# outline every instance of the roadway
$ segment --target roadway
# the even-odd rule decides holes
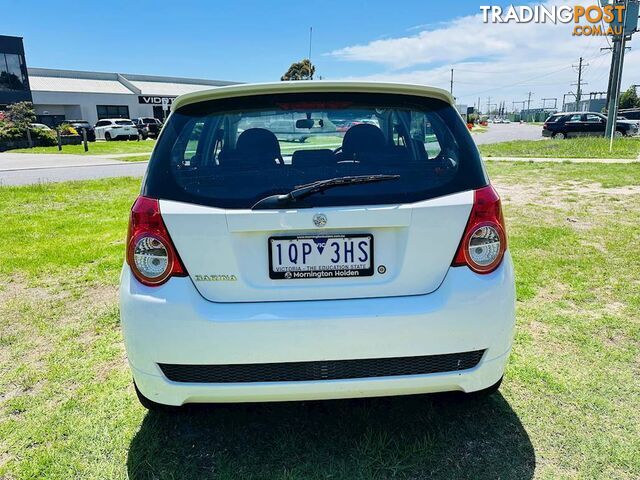
[[[131,176],[136,177],[143,177],[148,162],[126,162],[105,156],[57,154],[5,153],[0,153],[0,186],[35,184],[41,183],[71,181]],[[541,140],[541,126],[513,123],[511,124],[491,124],[488,131],[472,135],[478,145],[503,141],[518,140]]]

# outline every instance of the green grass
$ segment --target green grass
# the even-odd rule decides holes
[[[115,159],[119,161],[132,162],[137,162],[148,161],[150,158],[150,154],[143,154],[141,155],[137,155],[122,157],[118,157]]]
[[[614,146],[613,151],[609,153],[609,142],[606,138],[589,137],[560,140],[551,139],[538,141],[526,140],[520,140],[483,145],[479,146],[481,152],[484,157],[532,157],[555,158],[613,158],[636,159],[640,154],[640,137],[614,139]]]
[[[282,155],[289,155],[297,150],[326,148],[329,149],[334,149],[342,145],[342,137],[326,135],[328,136],[320,136],[310,137],[305,140],[305,142],[301,142],[279,141],[281,149]]]
[[[217,406],[191,409],[174,416],[147,413],[135,400],[118,325],[117,284],[123,253],[128,208],[138,192],[139,179],[115,179],[77,183],[0,188],[0,214],[3,219],[0,255],[0,479],[128,478],[159,479],[187,478],[342,479],[430,478],[505,479],[635,479],[640,477],[640,383],[637,378],[640,349],[640,165],[488,163],[489,172],[502,195],[517,275],[517,333],[501,394],[484,401],[465,401],[453,396],[418,396],[346,401]]]
[[[147,152],[150,154],[155,144],[155,140],[150,139],[143,141],[115,141],[105,142],[101,141],[93,142],[89,142],[89,151],[85,153],[83,145],[66,145],[62,147],[62,151],[59,151],[57,146],[49,147],[39,147],[11,150],[11,153],[37,153],[60,154],[100,155]]]

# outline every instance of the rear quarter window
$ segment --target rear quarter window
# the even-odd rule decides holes
[[[400,178],[392,181],[339,187],[301,200],[300,207],[408,203],[485,186],[488,182],[476,147],[459,115],[452,106],[440,100],[402,95],[325,93],[321,94],[279,94],[219,100],[187,105],[172,114],[153,153],[143,188],[143,194],[154,197],[231,209],[247,209],[269,195],[285,194],[299,186],[322,180],[348,176],[391,174]]]

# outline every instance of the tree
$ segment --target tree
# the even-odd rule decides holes
[[[11,105],[7,108],[5,114],[6,120],[13,124],[13,126],[22,132],[26,132],[30,127],[31,122],[32,124],[37,119],[31,102],[19,102]]]
[[[292,63],[286,73],[281,77],[281,81],[302,80],[312,80],[315,72],[315,66],[311,63],[309,59],[304,59],[299,62]]]
[[[620,97],[619,108],[623,109],[630,108],[640,107],[640,99],[637,94],[636,87],[631,85]]]

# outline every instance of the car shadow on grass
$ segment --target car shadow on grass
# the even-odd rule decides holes
[[[535,454],[528,436],[519,419],[506,400],[499,394],[483,399],[466,399],[462,393],[397,397],[311,402],[191,406],[176,414],[148,413],[131,443],[128,455],[128,471],[130,479],[199,478],[291,478],[309,479],[320,478],[343,479],[397,478],[464,479],[532,479],[535,467]]]

